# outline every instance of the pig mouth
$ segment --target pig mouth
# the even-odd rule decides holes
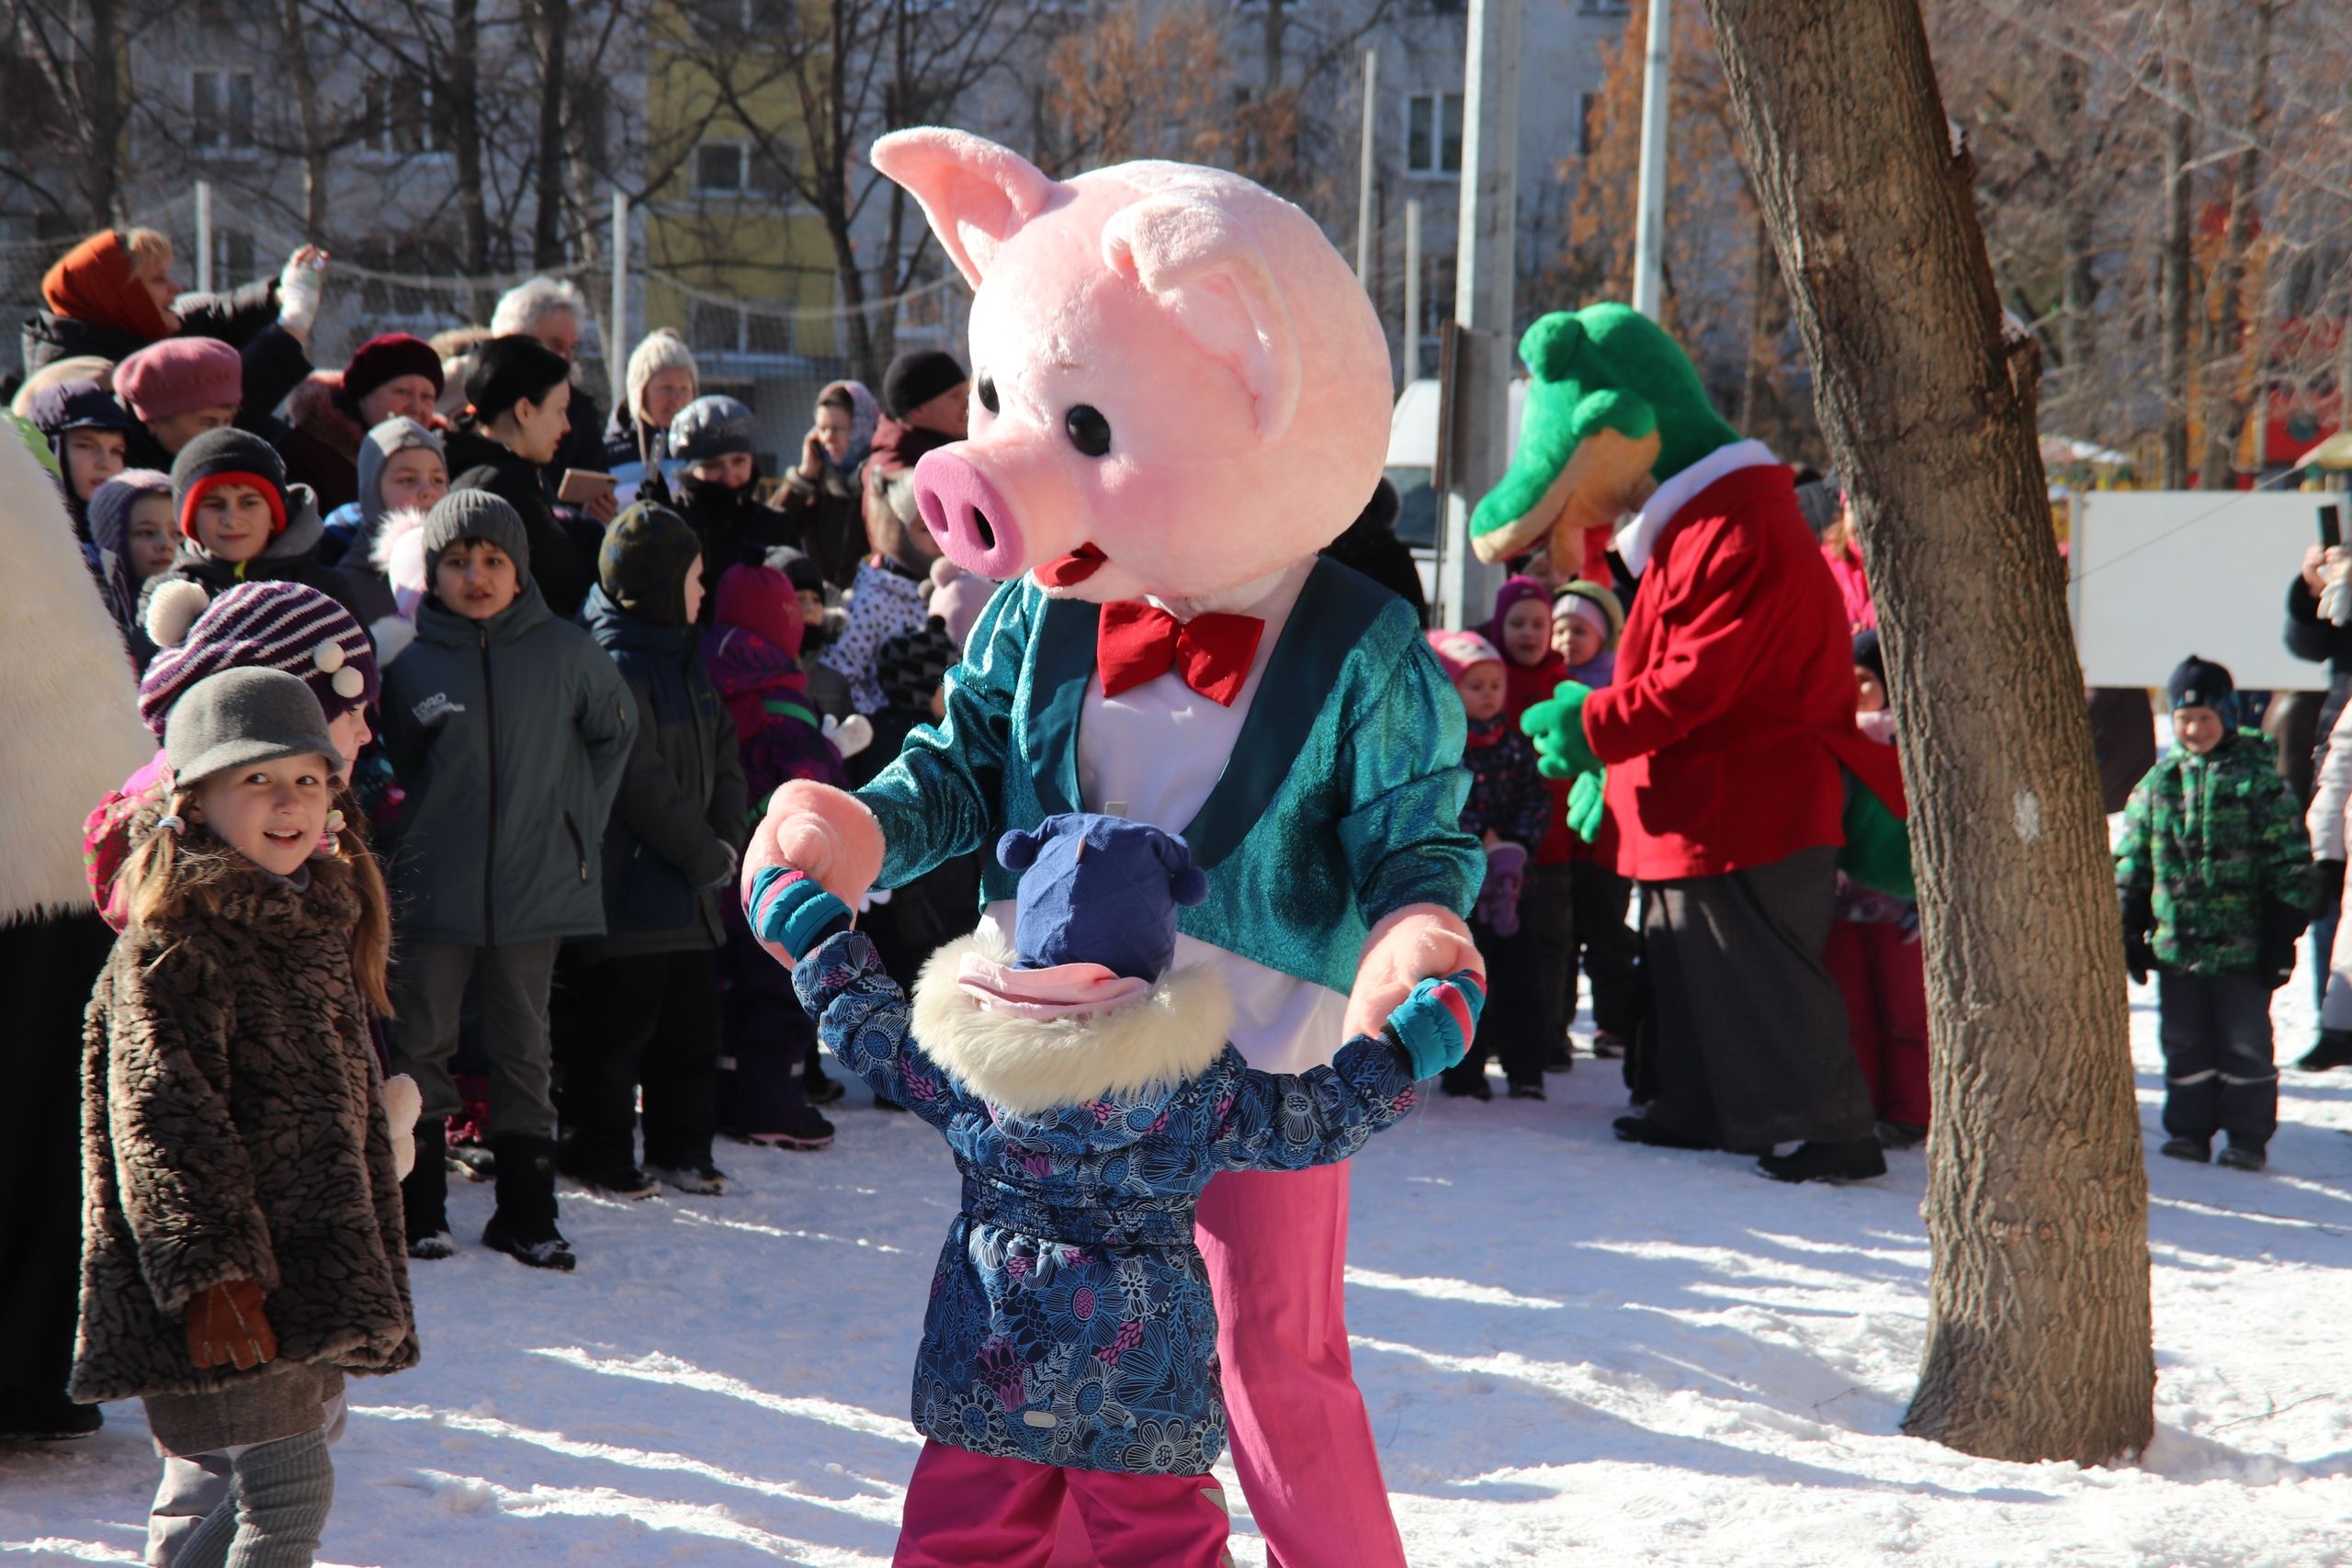
[[[1041,585],[1049,588],[1068,588],[1081,582],[1091,577],[1108,558],[1100,547],[1090,542],[1069,553],[1043,563],[1035,569],[1035,575]]]

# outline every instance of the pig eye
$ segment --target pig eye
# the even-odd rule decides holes
[[[1066,418],[1066,428],[1074,446],[1085,456],[1098,457],[1107,455],[1112,443],[1112,432],[1107,421],[1102,413],[1091,405],[1078,405],[1070,410]]]
[[[984,377],[978,382],[978,395],[982,407],[993,416],[1001,412],[999,393],[992,378]]]

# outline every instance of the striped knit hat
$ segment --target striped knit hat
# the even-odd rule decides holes
[[[183,640],[158,651],[139,686],[141,716],[160,740],[172,707],[187,689],[211,674],[236,667],[268,667],[300,677],[310,688],[329,722],[378,698],[379,676],[374,647],[356,621],[332,598],[305,584],[280,581],[238,584],[220,595],[188,628]]]

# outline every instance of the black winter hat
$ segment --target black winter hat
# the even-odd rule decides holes
[[[203,432],[186,444],[176,455],[171,468],[175,510],[185,536],[195,538],[194,518],[204,495],[221,485],[246,483],[265,491],[274,517],[273,532],[283,532],[292,509],[283,459],[271,444],[250,433],[231,426]]]
[[[452,491],[427,513],[423,528],[423,541],[428,579],[436,567],[443,553],[452,546],[469,539],[485,541],[502,550],[515,563],[518,587],[529,582],[530,549],[527,531],[517,511],[503,499],[483,489],[461,488]]]
[[[2171,710],[2188,707],[2208,707],[2219,714],[2226,725],[2234,725],[2236,702],[2233,679],[2227,668],[2192,654],[2175,668],[2168,683]]]
[[[1871,626],[1855,634],[1852,640],[1852,661],[1855,666],[1871,671],[1883,686],[1887,679],[1879,631]]]
[[[893,419],[901,420],[913,409],[968,380],[966,371],[951,354],[939,350],[906,351],[896,357],[886,372],[882,390],[883,410]]]
[[[933,615],[924,628],[884,641],[876,654],[876,677],[890,708],[926,713],[947,671],[958,664],[962,656],[946,631],[944,619]]]
[[[753,453],[756,427],[753,412],[740,400],[714,393],[694,399],[673,418],[669,432],[669,456],[681,462],[695,463],[736,453],[748,455]]]
[[[687,624],[684,592],[688,569],[702,553],[701,536],[678,513],[650,502],[639,502],[621,512],[606,530],[598,558],[598,579],[605,594],[622,609],[654,626],[680,627]]]
[[[475,345],[464,391],[478,418],[485,423],[509,412],[520,400],[544,401],[554,387],[569,380],[571,366],[529,335],[514,334],[492,338]]]

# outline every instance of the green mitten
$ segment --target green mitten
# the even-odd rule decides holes
[[[1916,898],[1917,888],[1913,874],[1907,828],[1873,792],[1852,781],[1843,822],[1846,842],[1838,858],[1838,866],[1854,882],[1871,890],[1904,898]]]
[[[1540,773],[1547,779],[1567,780],[1598,771],[1601,765],[1585,739],[1582,714],[1592,689],[1574,681],[1558,685],[1552,699],[1530,706],[1521,718],[1521,729],[1534,741]]]
[[[1595,841],[1604,818],[1604,797],[1607,771],[1605,767],[1578,776],[1568,795],[1566,819],[1567,827],[1589,845]]]

